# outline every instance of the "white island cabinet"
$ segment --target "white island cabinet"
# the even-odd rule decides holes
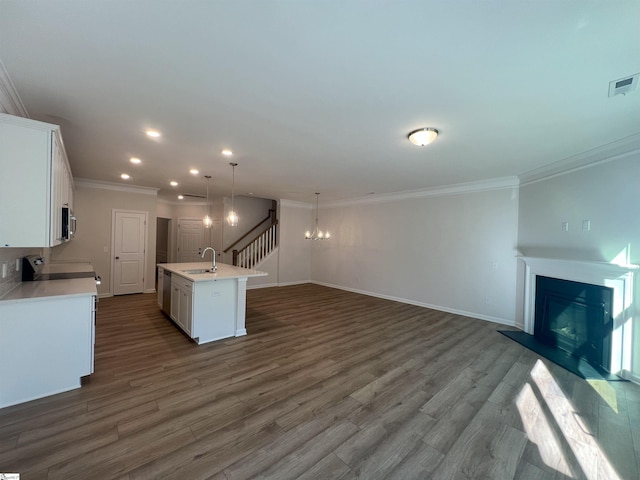
[[[82,279],[24,282],[0,299],[0,350],[2,357],[0,364],[0,408],[81,387],[81,377],[93,373],[95,332],[95,310],[96,288],[94,278],[80,278]]]
[[[246,335],[245,320],[247,278],[257,276],[267,276],[265,272],[222,264],[218,264],[217,272],[198,272],[211,268],[211,263],[163,263],[160,268],[171,272],[171,304],[168,313],[171,319],[190,337],[200,344],[230,337]]]
[[[62,207],[73,208],[73,180],[58,125],[46,123],[0,113],[0,220],[0,247],[51,247],[62,243]]]

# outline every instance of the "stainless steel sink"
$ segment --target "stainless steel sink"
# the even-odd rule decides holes
[[[209,269],[193,269],[191,270],[182,270],[183,273],[192,274],[197,274],[214,273]]]

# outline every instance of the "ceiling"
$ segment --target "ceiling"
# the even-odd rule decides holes
[[[640,134],[640,91],[608,98],[608,82],[640,72],[640,0],[597,1],[419,0],[391,1],[153,0],[0,0],[0,57],[30,117],[60,125],[74,177],[159,188],[159,196],[173,201],[179,193],[205,194],[205,174],[211,175],[211,193],[230,196],[232,171],[228,161],[237,162],[235,194],[314,202],[314,192],[322,192],[321,200],[339,200],[515,176]],[[406,139],[409,132],[420,127],[436,127],[441,133],[433,144],[417,148]],[[143,132],[149,127],[163,132],[159,140],[148,139]],[[234,151],[231,161],[220,153],[224,147]],[[142,158],[140,166],[128,163],[131,156]],[[119,177],[124,171],[133,177],[126,182]],[[196,178],[188,170],[195,167],[201,172]]]

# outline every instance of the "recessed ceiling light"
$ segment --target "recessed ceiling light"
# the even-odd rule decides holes
[[[228,157],[233,155],[233,153],[232,151],[228,149],[223,149],[221,153],[225,156],[227,156]]]
[[[185,199],[184,198],[184,196],[182,195],[178,195],[178,199],[181,200]]]
[[[170,185],[174,187],[178,186],[178,182],[174,181],[172,181],[171,180]]]
[[[160,132],[155,130],[149,129],[145,131],[146,135],[152,138],[157,138],[161,136]]]
[[[141,159],[135,157],[131,157],[130,160],[131,163],[135,164],[139,164],[141,163]]]
[[[199,170],[198,170],[194,168],[190,170],[190,173],[194,175],[198,175],[199,174]]]
[[[122,175],[121,173],[121,178],[126,180],[129,179],[130,179],[130,175],[129,175],[125,173],[123,173]]]

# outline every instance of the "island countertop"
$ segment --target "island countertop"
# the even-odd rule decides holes
[[[187,270],[211,269],[211,262],[190,262],[188,263],[167,263],[157,264],[157,266],[190,280],[196,282],[222,280],[238,278],[242,278],[264,276],[269,274],[258,270],[244,268],[222,263],[217,263],[217,271],[214,273],[209,272],[203,273],[186,273]]]

